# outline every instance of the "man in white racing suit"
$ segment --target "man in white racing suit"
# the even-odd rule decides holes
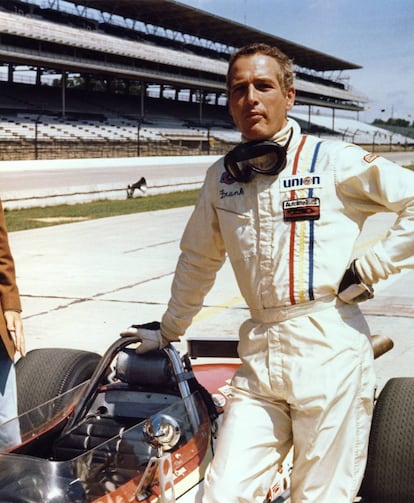
[[[230,61],[228,77],[229,109],[245,141],[239,148],[209,168],[199,199],[182,237],[181,252],[172,286],[172,295],[159,329],[143,326],[138,329],[143,342],[137,351],[144,352],[181,338],[202,305],[227,254],[251,316],[240,328],[239,354],[242,364],[232,381],[232,396],[227,406],[214,457],[205,479],[204,503],[263,503],[278,468],[293,444],[294,458],[291,479],[291,503],[351,503],[357,494],[365,467],[374,391],[373,355],[367,325],[356,302],[372,297],[372,285],[405,268],[413,268],[414,230],[414,173],[352,145],[301,134],[299,124],[286,116],[295,99],[292,62],[277,49],[261,44],[253,44],[238,51]],[[396,221],[382,240],[355,259],[352,255],[355,242],[367,217],[379,211],[396,212]]]

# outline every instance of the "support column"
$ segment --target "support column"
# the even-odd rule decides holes
[[[66,92],[67,76],[66,71],[62,71],[61,85],[62,97],[62,117],[65,117],[66,113]]]
[[[11,83],[13,82],[13,79],[14,67],[15,69],[14,65],[10,64],[8,66],[8,82]]]

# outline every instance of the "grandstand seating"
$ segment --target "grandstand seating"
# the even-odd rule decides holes
[[[5,84],[6,93],[0,93],[0,140],[3,145],[8,144],[10,148],[2,148],[0,159],[33,157],[34,142],[38,142],[37,155],[42,156],[40,148],[47,149],[57,157],[70,155],[79,157],[87,156],[136,155],[138,147],[143,155],[159,154],[163,152],[192,153],[203,153],[207,150],[213,153],[223,153],[240,140],[240,134],[230,125],[225,107],[212,107],[204,125],[199,125],[198,105],[190,103],[177,105],[173,100],[148,99],[145,118],[124,114],[128,100],[125,96],[95,93],[94,99],[88,99],[80,92],[68,92],[68,116],[62,116],[58,111],[60,104],[56,95],[61,91],[57,88],[40,89],[30,86]],[[350,118],[325,116],[313,114],[310,125],[308,114],[293,110],[289,115],[298,120],[304,130],[324,138],[336,138],[363,145],[405,145],[414,143],[406,137]],[[37,108],[40,102],[45,109],[44,113]],[[92,149],[89,155],[85,149],[87,144]],[[177,113],[177,106],[181,107],[181,118]],[[97,107],[100,102],[105,102],[105,107]],[[43,96],[38,101],[37,91]],[[13,155],[10,147],[15,144]],[[21,143],[21,151],[17,146]]]
[[[18,140],[31,142],[48,140],[71,141],[80,140],[131,142],[137,141],[137,136],[142,141],[164,142],[182,140],[207,141],[209,127],[211,131],[211,137],[223,142],[239,142],[239,134],[233,130],[226,107],[204,104],[203,126],[200,126],[200,104],[182,101],[178,103],[174,100],[146,97],[145,116],[141,117],[138,111],[140,97],[136,96],[117,94],[103,91],[93,92],[78,88],[68,88],[65,93],[65,116],[62,118],[62,92],[60,87],[30,85],[19,83],[0,82],[0,140]]]
[[[369,124],[353,119],[341,117],[335,117],[334,121],[332,117],[321,115],[312,115],[311,123],[319,127],[319,136],[324,137],[329,137],[336,136],[344,141],[348,141],[353,143],[366,145],[379,144],[398,144],[405,145],[412,142],[409,138]],[[301,123],[302,126],[306,128],[309,123],[308,115],[294,111],[289,114]]]
[[[196,53],[185,44],[172,41],[161,43],[161,38],[148,35],[140,36],[139,32],[106,23],[95,23],[94,29],[89,31],[85,38],[85,29],[40,19],[32,15],[19,16],[19,22],[16,22],[16,14],[0,11],[0,23],[4,32],[18,36],[33,38],[48,43],[54,43],[89,51],[94,54],[96,69],[104,67],[115,72],[125,71],[132,76],[135,70],[130,64],[126,67],[111,60],[111,55],[139,60],[141,76],[146,73],[148,78],[156,76],[173,82],[177,60],[180,60],[180,73],[185,67],[193,73],[186,75],[189,84],[205,86],[210,78],[213,85],[218,86],[217,75],[225,76],[227,69],[227,61],[220,52],[199,48]],[[355,103],[368,101],[365,97],[334,82],[299,72],[295,83],[298,91],[335,100]],[[71,53],[55,55],[51,53],[47,56],[55,61],[59,59],[60,63],[70,64],[74,57]],[[171,72],[162,71],[156,66],[158,65],[171,66]],[[204,77],[196,78],[194,71],[199,71]],[[120,45],[119,38],[121,34],[125,37]],[[34,60],[37,55],[32,50]],[[42,49],[46,56],[47,48]],[[145,70],[145,61],[149,69]],[[81,58],[77,64],[82,65]],[[97,55],[105,55],[105,59]]]
[[[0,114],[0,139],[31,140],[37,135],[38,140],[81,140],[88,139],[118,141],[135,141],[138,133],[138,124],[136,120],[125,118],[109,118],[104,121],[98,121],[83,119],[67,121],[63,118],[49,115],[41,116],[26,114],[20,114],[13,117]],[[176,138],[197,139],[206,140],[209,133],[206,128],[185,126],[179,121],[170,118],[163,123],[162,119],[155,121],[157,125],[145,124],[139,126],[139,133],[142,140],[163,141]],[[240,141],[240,135],[237,131],[214,127],[210,129],[211,136],[222,141],[235,142]],[[37,126],[37,133],[34,132]]]
[[[150,62],[174,65],[178,58],[180,58],[180,65],[185,67],[215,74],[221,70],[224,76],[227,69],[227,63],[196,55],[192,53],[186,53],[186,57],[182,58],[182,53],[175,50],[150,44],[146,42],[125,40],[119,43],[119,38],[97,31],[89,31],[85,38],[85,30],[37,19],[31,16],[20,16],[17,24],[15,15],[0,11],[0,22],[2,26],[2,31],[6,33],[28,37],[47,42],[52,42],[94,51],[101,53],[131,57]]]
[[[75,68],[82,77],[76,82],[70,82],[63,94],[60,85],[32,85],[14,82],[0,81],[0,159],[57,156],[111,156],[211,153],[224,153],[240,140],[240,134],[234,128],[223,100],[228,56],[211,45],[203,47],[161,37],[154,33],[141,32],[107,22],[81,17],[74,11],[63,16],[53,7],[34,8],[32,3],[32,9],[24,10],[20,15],[0,5],[0,23],[4,39],[18,37],[20,52],[30,55],[35,66],[37,56],[35,40],[41,45],[46,68],[50,62],[52,68]],[[331,117],[313,114],[310,122],[307,115],[295,109],[290,114],[301,123],[303,130],[323,137],[336,138],[366,145],[405,145],[413,143],[407,137],[350,119],[335,116],[334,125]],[[360,111],[366,99],[343,83],[331,81],[327,78],[303,71],[297,73],[295,85],[303,103]],[[184,92],[188,101],[167,98],[168,94],[152,97],[150,87],[154,85],[160,91],[160,81],[177,93]],[[188,95],[195,89],[205,89],[202,106]],[[4,42],[1,49],[6,61],[13,61],[13,47]],[[112,80],[125,85],[126,80],[135,87],[130,95],[122,86],[114,90]],[[149,86],[142,101],[138,93],[143,81]],[[89,87],[85,75],[91,76],[99,85]],[[56,79],[60,79],[59,70],[55,73]]]
[[[362,100],[361,93],[353,93],[352,90],[346,90],[337,88],[320,83],[297,79],[295,85],[296,89],[313,95],[327,96],[334,99],[348,101],[353,99],[356,102]],[[367,99],[364,101],[368,101]]]
[[[177,149],[177,153],[185,154],[204,153],[208,149],[215,153],[223,153],[240,141],[240,133],[233,129],[213,125],[209,127],[190,125],[184,121],[166,115],[150,116],[151,120],[140,122],[133,118],[110,116],[103,119],[83,118],[67,118],[55,115],[22,113],[12,115],[2,114],[0,109],[0,141],[4,144],[14,144],[18,158],[27,158],[27,145],[34,145],[35,140],[43,149],[48,147],[49,155],[59,157],[59,149],[63,157],[69,155],[78,157],[87,156],[85,145],[96,146],[89,156],[112,155],[108,149],[112,144],[114,154],[119,156],[136,155],[136,146],[138,141],[141,149],[146,146],[143,155],[160,155],[160,150],[171,153]],[[332,117],[315,115],[310,126],[306,115],[293,111],[289,114],[298,121],[304,130],[324,138],[335,138],[350,142],[369,146],[380,145],[405,145],[414,143],[406,137],[356,120],[339,117],[335,119],[335,127],[332,131]],[[2,148],[1,159],[14,158],[8,149]],[[129,149],[127,154],[119,150],[122,146]],[[17,147],[20,143],[25,156]],[[33,155],[29,150],[29,158]]]

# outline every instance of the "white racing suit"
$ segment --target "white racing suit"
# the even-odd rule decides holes
[[[175,339],[184,334],[212,285],[216,274],[228,254],[241,292],[250,310],[251,318],[240,327],[239,355],[243,363],[232,381],[232,397],[227,407],[214,458],[206,477],[203,503],[263,503],[276,470],[293,444],[294,448],[291,503],[351,503],[358,492],[364,471],[374,392],[373,356],[367,326],[357,305],[344,304],[336,296],[338,285],[350,262],[355,241],[366,218],[379,211],[397,212],[396,221],[385,238],[358,259],[363,282],[372,284],[414,264],[414,222],[414,173],[350,144],[302,135],[296,122],[290,119],[286,127],[273,138],[283,146],[292,127],[294,132],[288,151],[286,168],[277,176],[255,175],[250,183],[237,183],[226,173],[222,158],[209,168],[198,202],[182,237],[181,253],[172,287],[172,296],[161,324],[161,331],[168,339]]]

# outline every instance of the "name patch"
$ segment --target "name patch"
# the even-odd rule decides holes
[[[280,178],[280,192],[287,192],[293,190],[307,189],[314,188],[318,188],[322,187],[321,176],[316,174],[312,174],[301,176],[300,175],[285,177]]]
[[[232,190],[233,191],[229,190],[220,189],[219,194],[220,192],[220,199],[223,199],[228,197],[232,197],[244,195],[244,191],[242,187],[238,188],[240,189]]]
[[[283,203],[283,209],[284,221],[295,221],[312,220],[316,220],[320,218],[320,199],[316,197],[311,197],[307,198],[301,198],[286,200]]]

